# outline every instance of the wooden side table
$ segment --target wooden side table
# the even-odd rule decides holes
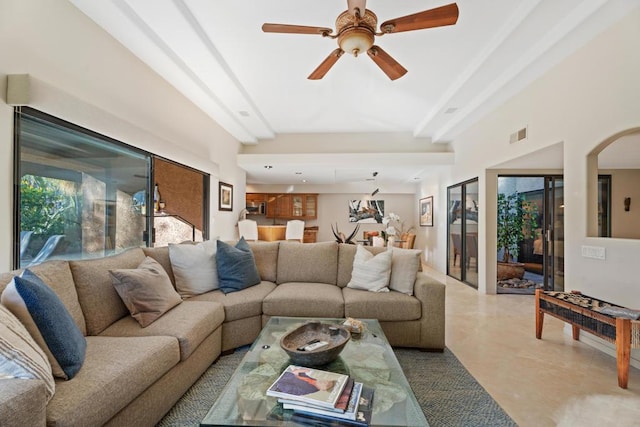
[[[536,289],[536,338],[541,340],[544,314],[549,314],[572,325],[573,340],[578,340],[580,331],[582,329],[616,345],[618,380],[619,387],[626,389],[628,385],[630,353],[630,349],[640,347],[640,321],[610,316],[601,313],[597,310],[606,306],[623,308],[623,307],[580,294],[548,291]]]

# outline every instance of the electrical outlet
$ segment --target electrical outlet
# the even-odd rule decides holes
[[[585,246],[581,246],[581,253],[583,257],[597,259],[602,260],[606,259],[605,247]]]

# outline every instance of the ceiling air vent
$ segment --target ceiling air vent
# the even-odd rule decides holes
[[[528,133],[528,129],[527,126],[526,126],[511,134],[510,137],[509,142],[512,144],[523,140],[527,138]]]

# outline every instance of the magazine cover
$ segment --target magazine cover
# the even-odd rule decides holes
[[[337,419],[356,420],[361,392],[363,385],[362,383],[356,382],[353,388],[346,411],[342,413],[316,407],[308,406],[300,403],[296,404],[287,403],[282,405],[284,409],[291,409],[298,413],[305,413],[311,415],[321,415],[333,419]]]
[[[316,408],[328,411],[335,412],[343,413],[347,408],[352,392],[354,384],[354,380],[351,378],[349,378],[334,408],[330,408],[318,406],[296,400],[281,398],[278,399],[278,402],[286,406],[287,404],[298,405]]]
[[[294,365],[289,365],[280,376],[269,388],[266,393],[269,396],[277,397],[305,402],[314,405],[322,407],[334,408],[349,378],[347,375],[318,370]]]

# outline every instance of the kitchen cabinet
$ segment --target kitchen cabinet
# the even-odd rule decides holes
[[[246,204],[248,205],[256,203],[262,203],[266,202],[267,196],[265,193],[246,193]]]
[[[266,214],[266,218],[295,219],[306,220],[317,219],[317,194],[279,194],[271,193],[266,195],[267,205]]]
[[[291,218],[298,219],[317,219],[317,194],[291,194],[291,210],[290,212]]]
[[[303,236],[303,243],[316,243],[317,239],[318,226],[313,226],[315,227],[305,227],[304,233]]]

